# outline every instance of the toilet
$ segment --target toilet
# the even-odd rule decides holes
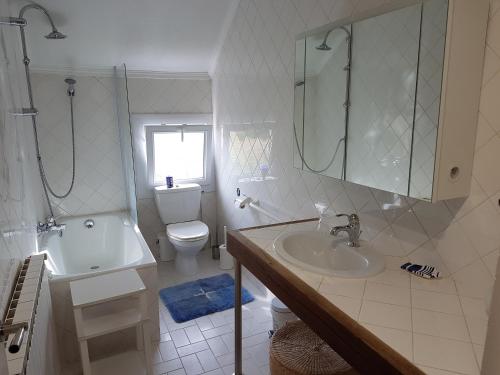
[[[172,244],[176,251],[175,264],[176,270],[183,275],[195,275],[198,271],[198,265],[196,256],[208,241],[209,233],[209,229],[207,225],[197,219],[200,208],[201,196],[201,186],[197,184],[178,184],[171,188],[164,186],[155,187],[155,201],[162,221],[166,226],[166,232],[168,241]]]

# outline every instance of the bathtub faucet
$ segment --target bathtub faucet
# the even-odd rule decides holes
[[[62,236],[63,232],[63,231],[66,227],[66,224],[57,224],[55,218],[53,217],[47,217],[46,221],[45,223],[39,222],[37,225],[37,233],[40,235],[45,233],[57,231],[59,232],[59,236]]]

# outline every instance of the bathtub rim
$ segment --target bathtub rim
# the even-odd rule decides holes
[[[134,223],[128,211],[121,210],[119,211],[104,212],[100,213],[71,216],[62,216],[58,218],[62,223],[66,219],[77,219],[90,218],[100,216],[118,216],[122,221],[124,225],[130,225],[136,236],[142,251],[143,255],[139,260],[122,266],[114,268],[75,274],[67,274],[61,275],[57,274],[53,274],[51,270],[47,267],[49,282],[59,282],[75,280],[101,275],[119,270],[134,269],[140,269],[153,266],[157,266],[157,262],[145,240],[139,228],[137,223]],[[36,254],[44,253],[47,248],[47,235],[43,235],[38,238],[39,245]],[[49,235],[54,235],[53,233],[49,233]]]

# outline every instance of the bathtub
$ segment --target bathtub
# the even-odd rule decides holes
[[[51,280],[75,279],[122,269],[147,267],[157,264],[137,226],[130,221],[127,213],[119,212],[115,213],[62,218],[57,221],[66,224],[66,228],[60,237],[59,232],[51,232],[42,237],[40,252],[47,253],[47,260],[46,264],[51,273]],[[92,219],[95,225],[91,228],[87,228],[83,223],[88,219]]]
[[[77,217],[63,217],[57,222],[67,224],[63,233],[51,232],[40,237],[39,252],[47,254],[46,266],[50,272],[49,281],[59,352],[63,367],[69,369],[79,366],[80,357],[72,310],[71,295],[69,285],[70,281],[125,269],[136,269],[147,289],[149,316],[152,326],[153,340],[159,340],[158,287],[156,262],[137,226],[131,222],[127,213],[123,212],[89,215]],[[132,349],[135,344],[135,330],[132,329],[93,339],[89,343],[89,351],[92,359],[107,356],[119,351]],[[94,224],[91,229],[83,224],[90,218]]]

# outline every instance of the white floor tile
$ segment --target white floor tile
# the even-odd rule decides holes
[[[207,342],[210,348],[215,356],[219,356],[225,354],[227,354],[229,351],[223,340],[219,337],[213,337],[215,338],[208,339]]]
[[[184,369],[185,368],[181,368],[173,371],[168,372],[167,375],[186,375],[186,373]]]
[[[177,351],[180,357],[186,356],[194,353],[209,349],[209,347],[206,341],[202,341],[196,343],[177,348]]]
[[[223,335],[229,333],[233,331],[231,325],[224,325],[226,326],[222,326],[214,328],[209,330],[203,331],[203,336],[207,339]]]
[[[183,357],[181,359],[182,364],[185,371],[187,375],[198,375],[204,372],[202,367],[196,355],[195,354],[191,354],[191,355]]]
[[[171,341],[172,339],[170,334],[168,333],[164,333],[160,334],[160,342],[162,342]]]
[[[213,328],[214,328],[213,324],[209,317],[208,316],[204,316],[196,319],[196,322],[200,330],[203,331]]]
[[[197,352],[196,355],[202,367],[205,372],[211,371],[219,368],[219,365],[215,357],[209,348],[208,350]]]
[[[170,333],[173,341],[175,345],[176,348],[183,346],[188,345],[191,343],[190,342],[184,330],[185,329],[180,329],[173,331]]]
[[[198,326],[199,325],[193,325],[195,326],[191,326],[184,329],[187,336],[191,344],[198,342],[206,340],[205,339],[201,331]]]
[[[168,341],[166,342],[160,342],[159,344],[159,348],[163,361],[168,361],[179,357],[174,344],[173,341]]]
[[[175,359],[170,361],[166,361],[156,365],[154,365],[153,370],[154,374],[156,375],[167,374],[168,372],[176,370],[182,368],[182,364],[180,360],[179,359]]]
[[[205,375],[224,375],[224,374],[223,370],[219,368],[219,369],[214,370],[206,372]]]
[[[155,374],[182,375],[224,375],[223,366],[232,375],[234,360],[234,309],[219,312],[190,321],[182,323],[175,323],[167,309],[160,301],[161,334],[155,359]],[[253,293],[256,298],[254,302],[247,304],[243,307],[243,319],[244,349],[243,354],[245,374],[254,375],[269,375],[268,367],[268,331],[272,326],[272,317],[270,311],[270,296],[244,278],[244,286]],[[186,278],[176,274],[172,263],[160,263],[159,268],[160,287],[162,288],[203,277],[208,277],[222,273],[218,267],[218,263],[205,258],[209,255],[203,254],[200,263],[202,271],[195,278]]]

